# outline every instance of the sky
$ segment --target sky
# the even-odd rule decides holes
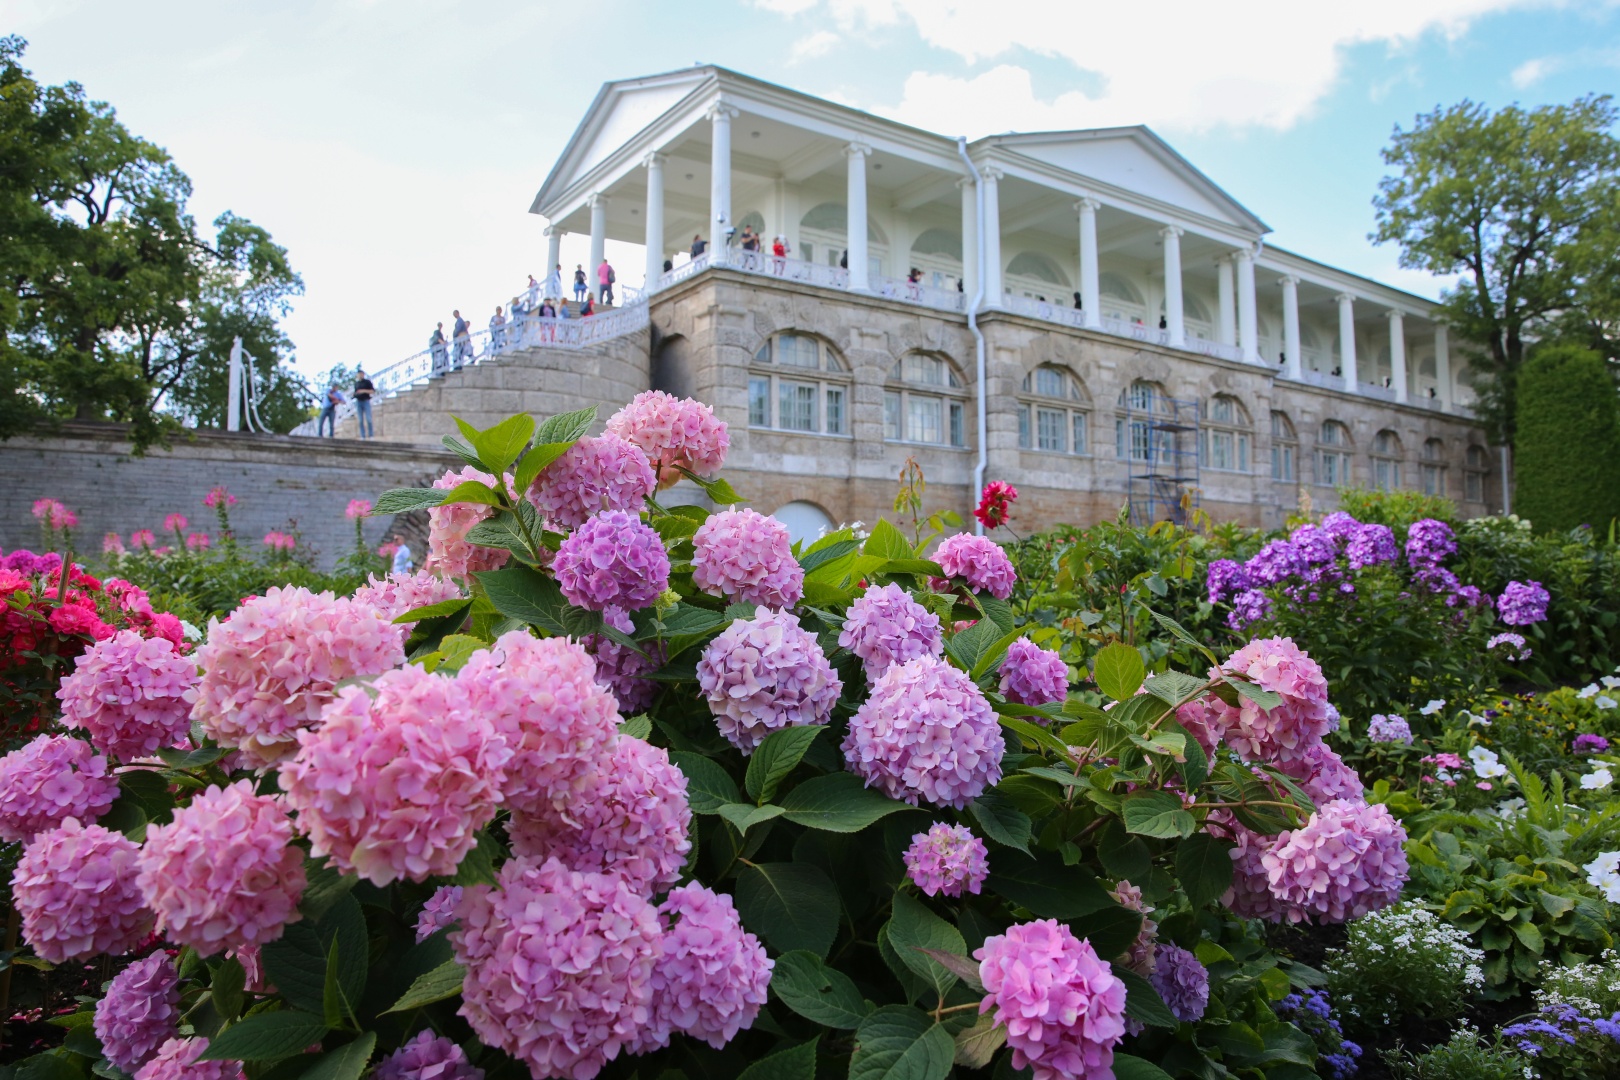
[[[1275,230],[1267,242],[1432,297],[1447,283],[1398,267],[1398,251],[1369,242],[1382,150],[1395,127],[1466,98],[1494,107],[1556,103],[1620,88],[1620,0],[1132,0],[1000,0],[625,0],[596,6],[529,0],[259,0],[250,4],[200,0],[0,0],[0,30],[29,40],[25,62],[43,82],[79,81],[91,97],[112,103],[132,131],[166,148],[195,184],[191,208],[201,223],[228,209],[269,228],[307,284],[287,324],[302,371],[312,376],[340,363],[377,369],[422,349],[434,323],[457,307],[482,319],[545,263],[544,221],[526,211],[602,82],[711,62],[949,135],[1145,123]],[[639,246],[608,244],[616,266],[640,267]],[[588,238],[570,235],[563,248],[564,265],[585,261]]]

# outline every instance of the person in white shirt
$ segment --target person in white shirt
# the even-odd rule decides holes
[[[393,556],[391,572],[395,574],[410,574],[413,566],[413,556],[403,534],[395,533],[393,539],[397,546]]]

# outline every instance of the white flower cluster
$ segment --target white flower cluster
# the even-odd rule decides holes
[[[1468,756],[1473,765],[1474,772],[1480,779],[1489,779],[1506,775],[1508,771],[1506,766],[1501,764],[1497,754],[1484,746],[1476,745],[1469,751]]]
[[[1538,1009],[1560,1004],[1569,1004],[1588,1016],[1608,1016],[1620,1008],[1620,950],[1608,949],[1595,962],[1568,966],[1552,961],[1545,961],[1540,965],[1539,986],[1534,992],[1534,999]]]
[[[1612,851],[1599,854],[1597,858],[1583,866],[1587,874],[1587,882],[1601,892],[1609,902],[1620,902],[1620,851]]]
[[[1601,678],[1601,689],[1598,682],[1589,683],[1577,692],[1577,698],[1584,700],[1593,700],[1594,706],[1600,709],[1609,710],[1620,707],[1620,703],[1612,696],[1603,692],[1603,690],[1620,690],[1620,678],[1610,675]]]
[[[1330,952],[1324,964],[1336,1002],[1368,1023],[1392,1021],[1405,1011],[1438,1015],[1460,1011],[1466,999],[1484,989],[1483,952],[1471,946],[1468,933],[1442,922],[1436,914],[1413,903],[1404,903],[1369,914],[1348,924],[1346,946]]]

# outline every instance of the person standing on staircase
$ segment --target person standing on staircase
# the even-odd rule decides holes
[[[573,288],[576,304],[582,302],[589,291],[586,275],[582,264],[576,264],[576,269],[574,273]]]
[[[440,320],[430,338],[430,351],[432,359],[432,371],[436,374],[447,368],[446,340],[443,331],[443,324]]]
[[[323,406],[318,418],[317,437],[324,433],[329,437],[335,437],[336,409],[345,400],[336,382],[332,382],[324,398]]]
[[[497,353],[501,351],[505,343],[506,320],[501,306],[497,306],[494,314],[490,319],[488,324],[491,340],[491,351]]]
[[[357,368],[353,393],[360,438],[365,439],[374,437],[374,429],[372,417],[372,398],[375,392],[374,384],[366,375],[363,369]]]
[[[611,305],[614,301],[614,285],[616,281],[616,274],[605,255],[597,269],[597,274],[599,286],[599,298],[601,303]]]
[[[563,295],[562,278],[562,267],[559,262],[549,273],[544,284],[544,297],[549,298],[561,299]]]
[[[462,317],[458,309],[453,311],[454,322],[453,329],[453,366],[459,370],[471,356],[470,323]]]

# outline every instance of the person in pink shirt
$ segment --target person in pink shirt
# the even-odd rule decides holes
[[[612,304],[614,300],[614,291],[613,287],[616,282],[616,275],[614,270],[605,255],[597,269],[600,302],[604,304]]]

